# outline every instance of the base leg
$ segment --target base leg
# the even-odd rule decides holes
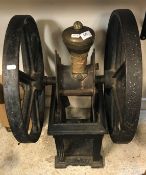
[[[74,136],[70,135],[72,136],[55,136],[55,140],[57,152],[57,156],[55,158],[55,167],[58,168],[65,168],[70,165],[75,166],[79,166],[77,165],[84,166],[90,166],[93,168],[100,168],[104,166],[103,161],[103,159],[101,155],[101,150],[103,135],[93,136]]]

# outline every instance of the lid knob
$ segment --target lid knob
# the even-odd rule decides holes
[[[79,30],[83,28],[83,24],[79,21],[75,21],[77,22],[74,22],[73,26],[75,30]]]

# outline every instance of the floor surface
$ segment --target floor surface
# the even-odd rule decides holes
[[[124,145],[117,145],[112,143],[108,135],[104,137],[103,146],[103,151],[105,158],[105,167],[100,169],[91,169],[89,166],[85,167],[79,167],[81,166],[74,167],[70,166],[65,169],[54,169],[54,157],[56,153],[55,146],[53,138],[47,135],[47,125],[43,129],[42,135],[37,143],[33,144],[22,144],[18,145],[18,142],[13,138],[12,133],[8,133],[1,125],[0,130],[0,175],[141,175],[145,174],[146,168],[146,112],[141,111],[141,117],[138,128],[137,133],[134,139],[130,144]]]

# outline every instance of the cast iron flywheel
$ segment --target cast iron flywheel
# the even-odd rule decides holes
[[[133,14],[130,10],[115,10],[110,17],[107,34],[104,65],[106,79],[105,84],[105,95],[106,111],[108,123],[109,131],[112,141],[116,143],[126,143],[130,142],[133,138],[135,134],[137,127],[140,113],[142,90],[142,58],[140,41],[138,29],[137,24],[135,18]]]
[[[45,93],[43,84],[44,70],[42,51],[38,30],[35,22],[33,18],[29,16],[18,15],[13,17],[10,21],[6,32],[4,44],[3,57],[3,79],[4,95],[6,110],[10,126],[13,133],[18,142],[23,142],[21,143],[30,142],[35,142],[38,140],[42,130],[44,114],[44,97]],[[23,71],[20,69],[19,65],[20,57],[22,57]]]

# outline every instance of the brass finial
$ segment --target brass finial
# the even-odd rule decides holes
[[[73,25],[74,29],[77,30],[82,29],[83,28],[83,24],[79,21],[76,21]]]

